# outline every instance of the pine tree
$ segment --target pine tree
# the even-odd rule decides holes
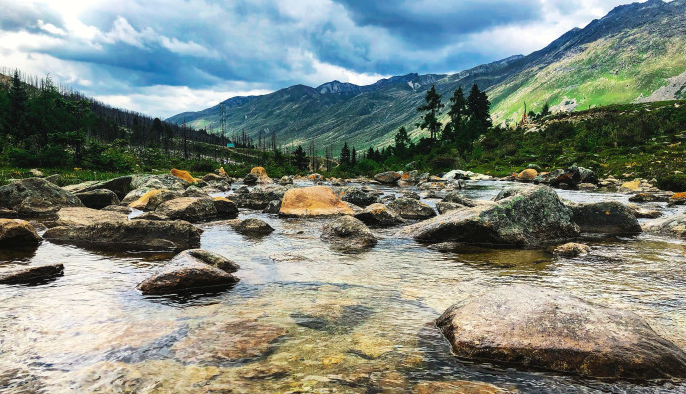
[[[395,155],[401,158],[405,157],[407,155],[409,147],[411,143],[409,136],[405,127],[401,127],[395,135],[394,140],[395,138],[395,145],[394,147]]]
[[[436,92],[435,85],[432,85],[432,88],[428,91],[425,97],[426,104],[417,108],[417,111],[426,113],[422,117],[422,122],[416,125],[424,130],[425,129],[429,130],[431,142],[436,140],[441,129],[441,125],[438,119],[439,112],[444,106],[441,102],[441,96]]]
[[[345,142],[340,155],[340,161],[341,165],[344,165],[349,166],[351,163],[351,153],[349,148],[347,144],[347,142]]]
[[[355,166],[357,163],[357,153],[355,147],[352,148],[351,157],[351,166]]]
[[[462,127],[463,120],[467,111],[467,103],[461,86],[458,88],[450,99],[451,105],[448,114],[450,117],[450,121],[444,129],[443,136],[444,140],[454,141],[459,129]]]
[[[309,161],[308,159],[305,151],[301,145],[299,145],[297,149],[294,151],[293,158],[293,164],[298,170],[302,171],[307,169]]]
[[[374,149],[370,146],[368,149],[366,156],[367,159],[370,160],[375,160],[375,156]]]
[[[480,91],[478,85],[474,84],[467,99],[467,107],[469,116],[474,119],[482,123],[484,130],[492,126],[492,121],[490,115],[490,102],[485,92]]]
[[[11,112],[8,117],[8,124],[11,131],[13,131],[18,139],[22,139],[25,137],[24,132],[25,127],[22,123],[26,113],[27,108],[28,96],[25,85],[21,80],[18,70],[15,70],[12,80],[10,89],[8,94],[8,98]]]

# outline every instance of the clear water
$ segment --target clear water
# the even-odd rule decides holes
[[[468,248],[458,253],[442,253],[393,235],[398,229],[374,230],[381,240],[370,252],[352,255],[332,251],[319,238],[324,219],[283,219],[255,212],[242,212],[241,217],[260,217],[277,230],[264,238],[246,238],[224,225],[203,224],[202,248],[225,255],[240,264],[240,281],[232,290],[189,297],[145,297],[134,287],[171,256],[161,253],[105,253],[45,242],[35,250],[0,251],[0,265],[46,262],[64,262],[65,276],[36,286],[0,285],[0,393],[112,393],[339,392],[343,393],[414,392],[428,381],[455,381],[456,392],[467,390],[465,381],[492,385],[503,390],[528,393],[574,393],[581,392],[654,393],[686,392],[686,383],[640,385],[624,382],[603,382],[550,373],[520,371],[457,361],[431,322],[451,304],[489,291],[495,286],[518,282],[560,289],[598,303],[632,311],[644,317],[658,333],[686,349],[686,241],[646,235],[630,238],[589,238],[584,241],[594,248],[590,255],[572,259],[556,257],[545,251]],[[575,201],[626,200],[626,195],[559,191],[562,197]],[[465,193],[476,198],[491,198],[507,183],[475,182]],[[658,204],[668,215],[678,212]],[[399,193],[398,189],[383,188],[385,193]]]

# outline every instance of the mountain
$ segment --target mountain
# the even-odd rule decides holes
[[[278,144],[305,144],[314,138],[318,149],[331,145],[339,147],[346,141],[359,148],[389,144],[399,126],[408,127],[415,138],[424,133],[414,127],[419,118],[416,108],[422,103],[425,93],[434,83],[445,103],[459,85],[467,91],[475,82],[489,93],[493,118],[498,123],[510,124],[520,118],[526,102],[528,109],[539,110],[547,102],[555,111],[569,111],[610,104],[686,98],[686,0],[677,0],[667,3],[660,0],[618,6],[601,19],[593,21],[582,29],[576,28],[566,33],[543,49],[525,56],[519,55],[450,75],[429,74],[425,75],[410,74],[388,78],[366,86],[333,81],[314,88],[302,85],[293,86],[263,96],[237,97],[227,100],[227,125],[230,133],[242,131],[255,138],[261,130],[269,134],[276,131]],[[219,127],[219,105],[197,112],[175,115],[167,120],[173,123],[186,121],[196,128]]]

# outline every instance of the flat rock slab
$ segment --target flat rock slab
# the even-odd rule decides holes
[[[527,369],[541,369],[576,374],[587,377],[640,380],[686,378],[686,354],[674,344],[656,334],[642,318],[631,312],[594,305],[576,297],[555,290],[522,285],[515,285],[496,289],[463,305],[455,305],[447,310],[437,321],[437,325],[452,346],[455,355],[466,359],[518,366]]]
[[[0,284],[9,284],[32,283],[57,277],[63,275],[64,266],[60,262],[55,264],[39,265],[8,269],[9,270],[0,271]]]
[[[331,216],[344,214],[353,215],[355,212],[336,195],[331,188],[324,186],[315,186],[288,190],[285,194],[283,198],[280,210],[280,215],[285,216]]]
[[[72,227],[77,226],[84,226],[93,225],[107,221],[124,221],[128,220],[128,215],[118,212],[99,210],[81,207],[67,207],[60,209],[57,213],[57,219],[55,222],[55,226],[68,226]]]

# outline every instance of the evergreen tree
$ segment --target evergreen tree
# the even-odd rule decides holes
[[[492,121],[490,115],[490,102],[486,93],[479,90],[478,84],[474,84],[467,99],[467,107],[469,116],[474,119],[482,123],[484,131],[492,126]]]
[[[357,153],[355,147],[352,148],[351,159],[351,166],[355,166],[357,163]]]
[[[463,120],[467,111],[467,103],[461,86],[458,88],[450,99],[451,105],[448,114],[450,117],[450,121],[444,129],[443,136],[443,140],[454,141],[458,131],[463,125]]]
[[[395,145],[394,147],[395,155],[401,158],[407,156],[411,142],[409,136],[405,127],[401,127],[395,135]]]
[[[367,159],[370,160],[374,160],[375,158],[375,156],[374,149],[370,146],[368,149],[366,156]]]
[[[349,148],[347,144],[347,142],[345,142],[340,155],[340,161],[341,165],[344,165],[349,166],[351,163],[351,153]]]
[[[307,169],[309,162],[305,151],[301,145],[294,151],[293,158],[293,164],[298,170],[303,171]]]
[[[11,131],[13,131],[17,139],[22,139],[26,137],[24,124],[22,124],[26,113],[28,99],[28,95],[24,83],[20,80],[19,72],[15,70],[12,80],[10,89],[8,94],[8,98],[10,107],[10,112],[8,118],[8,125]]]
[[[422,117],[422,121],[417,126],[424,130],[425,129],[429,130],[430,134],[430,139],[435,142],[441,129],[441,125],[438,119],[439,112],[444,106],[441,102],[441,96],[436,92],[435,85],[432,85],[432,88],[426,93],[425,100],[426,104],[417,108],[417,111],[426,113]]]
[[[550,108],[548,103],[547,101],[544,105],[540,114],[541,119],[542,118],[550,114]]]

